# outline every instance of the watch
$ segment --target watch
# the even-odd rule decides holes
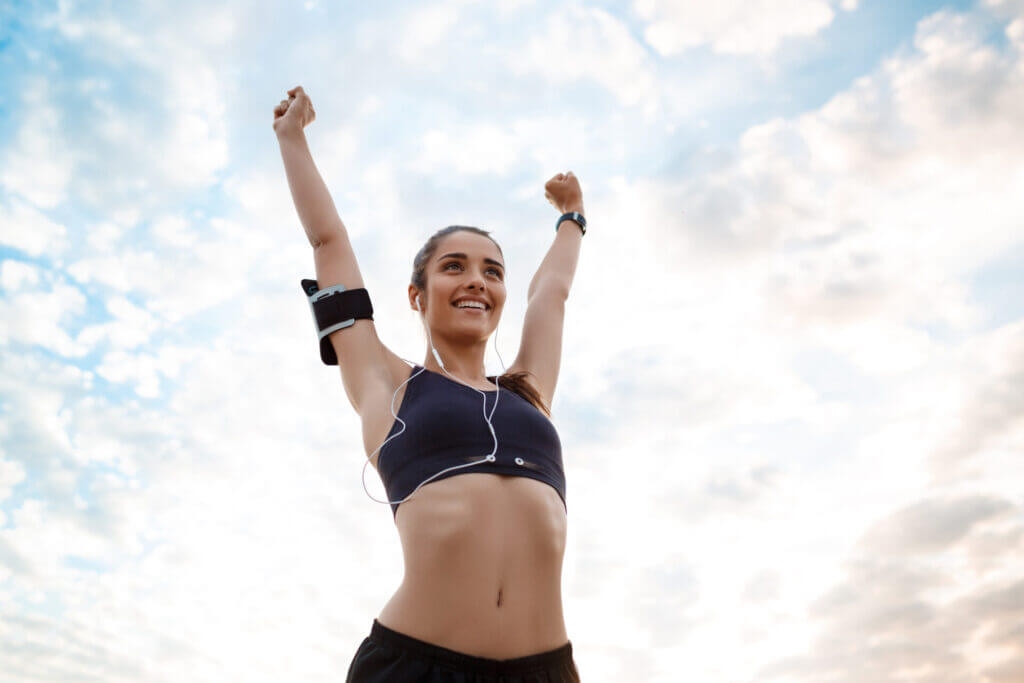
[[[565,213],[558,218],[556,222],[556,233],[561,223],[561,222],[567,219],[577,222],[581,229],[584,236],[586,232],[586,221],[583,215],[575,211]]]

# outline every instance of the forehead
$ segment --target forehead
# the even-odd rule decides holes
[[[435,258],[450,252],[465,252],[471,260],[488,257],[503,263],[502,255],[492,240],[485,236],[466,231],[457,231],[446,236],[439,242]]]

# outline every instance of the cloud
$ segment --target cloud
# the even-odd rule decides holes
[[[943,10],[921,21],[914,40],[917,52],[892,57],[819,108],[790,119],[776,118],[748,128],[735,150],[706,149],[694,154],[692,175],[673,184],[660,182],[652,199],[658,217],[646,220],[663,263],[686,264],[685,272],[743,268],[762,298],[761,315],[789,322],[802,330],[831,329],[827,342],[871,374],[899,372],[926,359],[929,343],[907,323],[949,326],[952,330],[969,330],[984,320],[962,282],[964,276],[1019,244],[1019,225],[1024,216],[1024,176],[1019,171],[1024,144],[1017,133],[1024,93],[1019,57],[983,42],[980,17]],[[883,345],[876,326],[883,324],[889,328]]]
[[[6,202],[0,205],[0,244],[16,248],[33,257],[59,257],[67,251],[70,245],[67,228],[62,224],[55,222],[26,202],[13,195]],[[4,282],[4,288],[9,286]]]
[[[428,6],[418,7],[407,13],[402,19],[394,45],[395,53],[407,62],[416,62],[421,66],[439,62],[431,57],[431,52],[438,50],[442,42],[446,39],[457,24],[459,17],[459,5],[464,4],[461,0],[456,2],[439,3]]]
[[[530,34],[524,45],[507,53],[504,66],[515,76],[531,75],[558,86],[568,85],[580,80],[592,81],[605,88],[620,105],[641,107],[648,116],[654,112],[659,98],[654,66],[645,46],[634,38],[627,25],[620,19],[601,9],[570,5],[564,9],[560,8],[548,14],[541,29]],[[554,46],[566,45],[565,50]]]
[[[784,40],[814,35],[832,23],[835,15],[830,2],[823,0],[789,0],[785,2],[734,0],[712,3],[680,3],[669,0],[634,0],[633,10],[648,23],[643,32],[645,40],[663,56],[676,56],[687,49],[707,44],[718,54],[764,54],[774,52]],[[842,2],[842,9],[849,11],[856,9],[857,1]]]
[[[70,284],[62,277],[55,282],[48,281],[46,275],[33,265],[6,259],[1,264],[4,282],[13,285],[9,291],[5,285],[5,296],[0,301],[0,316],[8,322],[0,333],[0,343],[34,345],[71,357],[79,357],[87,353],[87,348],[68,334],[65,328],[68,322],[83,313],[86,307],[86,297],[80,289]],[[17,277],[14,273],[21,273],[23,277]]]
[[[23,17],[30,30],[55,34],[80,61],[80,68],[88,70],[89,77],[77,82],[51,77],[57,62],[42,62],[21,90],[14,138],[9,146],[0,182],[41,208],[52,208],[68,198],[130,224],[157,208],[158,202],[179,203],[187,193],[210,185],[227,162],[228,143],[224,120],[226,82],[223,73],[213,66],[224,41],[232,35],[232,13],[226,8],[208,11],[182,6],[157,18],[145,7],[134,13],[88,16],[83,9],[64,4],[53,10]],[[184,40],[181,26],[201,27]],[[147,107],[125,106],[125,102],[146,102]]]
[[[1024,447],[1024,372],[1024,321],[1017,321],[999,330],[988,339],[974,341],[972,353],[984,360],[975,369],[973,380],[950,409],[952,417],[939,432],[930,456],[929,468],[931,477],[938,483],[946,483],[978,476],[977,471],[986,462],[997,456],[1001,461]]]
[[[753,602],[763,602],[779,598],[780,593],[781,579],[779,572],[771,570],[760,570],[753,576],[748,581],[744,587],[742,595],[743,599]]]
[[[463,176],[484,173],[506,173],[521,162],[522,149],[526,142],[520,134],[506,132],[505,127],[489,123],[467,126],[459,126],[457,130],[431,130],[424,133],[419,143],[419,152],[409,165],[410,169],[426,174],[435,173],[446,169]],[[465,150],[473,150],[473,154],[467,154]]]
[[[54,100],[53,86],[48,79],[37,78],[28,81],[19,94],[21,102],[13,110],[22,113],[13,141],[6,147],[0,160],[0,184],[9,192],[19,194],[41,208],[52,209],[67,199],[72,179],[74,161],[65,151],[73,142],[67,134],[68,122],[64,120],[61,109]]]
[[[25,479],[26,475],[24,467],[19,461],[0,458],[0,504],[10,496],[13,487]]]
[[[758,680],[862,682],[1009,680],[1024,664],[1024,640],[1008,638],[1024,629],[1024,578],[1020,578],[1018,558],[1024,548],[1019,541],[994,550],[996,563],[978,567],[968,561],[970,544],[984,528],[997,524],[1020,530],[1022,507],[1001,499],[975,495],[956,498],[928,499],[916,502],[875,523],[847,557],[845,578],[809,606],[808,615],[819,631],[808,654],[782,658],[760,670]]]
[[[873,553],[888,555],[911,555],[943,550],[968,534],[974,525],[1013,508],[1010,503],[980,495],[976,495],[958,500],[926,499],[895,513],[890,517],[877,523],[867,531],[861,542]]]

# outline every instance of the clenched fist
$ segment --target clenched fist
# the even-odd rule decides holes
[[[281,101],[274,109],[273,130],[279,135],[283,132],[296,130],[300,131],[315,119],[316,115],[310,99],[300,85],[288,91],[289,99]]]
[[[559,173],[550,179],[545,185],[545,197],[562,213],[573,211],[583,212],[582,194],[578,180],[570,170],[567,174]]]

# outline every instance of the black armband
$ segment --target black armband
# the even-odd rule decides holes
[[[338,358],[328,336],[333,332],[353,325],[357,319],[373,319],[373,308],[366,288],[347,289],[339,284],[320,290],[315,279],[301,279],[301,285],[308,298],[319,340],[321,361],[327,365],[338,365]]]

